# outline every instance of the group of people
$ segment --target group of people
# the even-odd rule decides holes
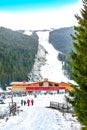
[[[22,99],[21,102],[21,106],[25,105],[24,106],[27,104],[28,106],[32,105],[33,107],[34,101],[33,99],[29,100],[31,99],[27,99],[27,101]]]

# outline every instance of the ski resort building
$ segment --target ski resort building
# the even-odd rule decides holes
[[[61,91],[62,92],[64,92],[68,90],[69,91],[73,90],[73,88],[68,84],[63,82],[59,83],[58,82],[50,81],[47,79],[42,80],[44,81],[36,82],[25,82],[27,81],[19,82],[13,82],[10,84],[12,87],[12,91],[15,92],[26,92],[30,93],[37,92],[44,92],[44,93],[48,92],[57,93]]]

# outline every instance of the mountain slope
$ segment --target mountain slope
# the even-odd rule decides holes
[[[72,39],[71,38],[70,34],[73,34],[74,32],[74,31],[73,27],[66,27],[68,28],[64,28],[56,29],[50,32],[49,38],[49,42],[53,45],[55,49],[58,49],[56,50],[63,52],[61,53],[69,54],[70,50],[73,49]]]
[[[46,31],[42,30],[44,31],[38,31],[37,34],[39,38],[38,52],[36,57],[34,66],[33,67],[31,72],[30,72],[28,76],[30,82],[31,81],[39,81],[45,79],[43,78],[47,78],[52,81],[59,82],[70,82],[70,81],[66,76],[65,74],[64,76],[64,71],[62,69],[62,65],[61,61],[59,61],[58,57],[59,51],[58,51],[52,46],[53,45],[49,43],[49,35],[50,31]]]
[[[22,33],[1,27],[0,30],[0,82],[3,87],[5,87],[5,85],[10,83],[12,81],[18,81],[25,80],[27,79],[27,75],[28,73],[31,69],[34,63],[36,52],[37,54],[38,46],[38,37],[34,32],[34,34],[30,36],[22,34]]]
[[[70,51],[73,50],[74,50],[74,49],[71,36],[69,35],[74,34],[74,28],[72,27],[65,27],[67,28],[62,28],[54,30],[50,32],[49,40],[52,45],[53,45],[56,50],[60,51],[59,56],[58,54],[58,58],[62,63],[62,69],[63,69],[66,76],[70,79],[72,79],[72,69],[68,63],[69,63],[71,59],[70,56]]]

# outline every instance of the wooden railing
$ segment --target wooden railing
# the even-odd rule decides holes
[[[9,105],[9,110],[10,108],[9,112],[10,110],[9,114],[11,114],[15,115],[17,107],[16,103],[15,102],[10,104]]]
[[[75,112],[74,111],[72,107],[68,104],[67,104],[56,102],[51,101],[50,104],[50,108],[53,108],[58,110],[62,112],[71,113]]]

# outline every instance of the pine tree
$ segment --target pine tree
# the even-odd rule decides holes
[[[80,12],[81,15],[76,14],[75,16],[78,22],[78,25],[74,27],[75,32],[73,36],[72,34],[73,44],[75,49],[76,50],[71,52],[71,57],[72,61],[71,63],[73,79],[77,84],[78,85],[73,85],[74,89],[74,91],[72,92],[70,92],[70,96],[74,98],[68,98],[68,100],[72,105],[80,123],[86,126],[87,129],[87,0],[83,0],[82,3],[83,1],[83,7]]]

